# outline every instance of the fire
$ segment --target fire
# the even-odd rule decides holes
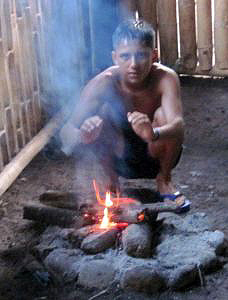
[[[109,227],[111,227],[109,226],[114,224],[116,223],[111,222],[110,224],[110,219],[109,215],[108,208],[109,207],[113,206],[113,203],[111,199],[111,194],[110,192],[106,192],[105,206],[104,211],[104,215],[102,221],[100,225],[100,228],[105,229]]]
[[[100,205],[105,206],[104,210],[104,214],[102,219],[101,221],[100,228],[102,229],[106,229],[112,227],[123,228],[129,225],[127,224],[129,223],[115,223],[110,221],[111,217],[111,212],[110,214],[109,208],[113,207],[117,207],[122,204],[124,203],[127,204],[131,203],[135,203],[136,200],[131,198],[127,198],[121,197],[117,194],[117,197],[111,199],[111,195],[110,191],[107,191],[105,195],[105,200],[101,198],[98,187],[95,180],[93,180],[93,185],[96,195],[96,197]]]

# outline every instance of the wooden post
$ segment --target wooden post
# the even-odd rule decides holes
[[[211,69],[212,67],[212,21],[211,4],[211,0],[199,0],[201,1],[197,1],[197,25],[198,43],[197,41],[198,49],[198,53],[199,67],[202,71],[206,71]]]
[[[228,14],[228,1],[226,0],[223,1],[219,0],[214,0],[214,30],[215,52],[215,62],[216,68],[221,69],[228,69],[228,28],[227,24]]]
[[[139,2],[138,0],[138,5],[139,13],[140,17],[150,24],[151,24],[156,34],[157,30],[157,0],[140,0]],[[156,44],[157,46],[157,41]]]
[[[135,14],[138,9],[137,0],[121,0],[119,3],[120,13],[120,17],[123,21],[123,19],[131,18],[135,18]]]
[[[184,0],[179,0],[178,2],[179,14],[179,21],[180,43],[180,54],[181,62],[183,66],[186,71],[190,70],[194,70],[196,67],[197,62],[196,49],[196,44],[195,21],[195,3],[194,1]]]
[[[177,36],[176,12],[176,0],[158,0],[157,4],[158,24],[159,35],[160,47],[160,52],[161,62],[166,65],[170,66],[174,66],[178,57]]]

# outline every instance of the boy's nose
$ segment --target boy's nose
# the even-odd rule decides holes
[[[131,66],[136,66],[137,65],[137,61],[135,56],[133,54],[131,57],[131,61],[130,62]]]

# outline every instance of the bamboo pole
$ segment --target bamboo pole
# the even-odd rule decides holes
[[[63,117],[61,113],[59,113],[53,118],[51,120],[29,143],[13,158],[9,164],[5,166],[5,167],[0,175],[0,196],[7,190],[17,177],[29,163],[42,149],[48,142],[50,138],[54,135],[63,122]]]
[[[228,69],[228,28],[227,24],[228,16],[228,1],[226,0],[223,1],[219,0],[214,0],[214,30],[215,52],[215,62],[216,68],[221,69]]]
[[[187,70],[194,70],[196,66],[197,62],[196,49],[196,43],[195,20],[195,3],[194,1],[184,0],[179,0],[178,2],[179,14],[179,21],[180,43],[180,56],[183,67]]]
[[[175,65],[176,61],[178,57],[177,36],[176,12],[176,0],[158,0],[157,5],[158,26],[159,34],[160,48],[160,52],[161,62],[166,65],[171,66]]]
[[[211,4],[211,0],[199,0],[201,1],[197,1],[197,25],[198,43],[197,41],[198,49],[198,55],[199,65],[200,69],[204,71],[209,70],[212,68],[212,21]]]
[[[11,3],[7,0],[4,0],[0,1],[0,12],[2,24],[2,34],[3,44],[5,52],[12,50],[13,48],[12,30],[11,23],[10,4]]]

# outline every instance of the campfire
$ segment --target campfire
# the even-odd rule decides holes
[[[158,213],[163,212],[176,212],[178,207],[174,204],[165,204],[164,202],[152,203],[149,198],[147,204],[142,204],[138,199],[129,197],[121,197],[118,193],[114,196],[110,191],[106,191],[102,196],[98,185],[94,179],[92,183],[94,189],[94,193],[96,197],[96,201],[92,204],[83,204],[79,205],[77,202],[77,195],[74,193],[65,193],[49,191],[40,196],[39,200],[44,205],[26,205],[24,208],[24,218],[41,222],[47,224],[70,228],[70,235],[76,246],[81,248],[87,253],[96,253],[101,252],[113,246],[120,235],[125,234],[121,241],[127,245],[126,236],[131,230],[131,224],[137,226],[139,232],[143,230],[141,234],[151,240],[152,231],[156,231]],[[134,247],[134,251],[125,249],[130,255],[142,257],[149,256],[151,252],[151,241],[146,246],[149,250],[136,250],[145,248],[140,246]]]
[[[155,292],[163,288],[181,288],[202,277],[202,271],[212,267],[216,268],[218,260],[216,255],[223,247],[224,233],[217,231],[208,231],[210,222],[206,220],[204,215],[200,213],[183,217],[175,215],[178,210],[177,205],[160,202],[153,203],[149,197],[147,203],[141,203],[137,197],[132,197],[126,193],[127,197],[121,197],[121,195],[113,195],[110,191],[100,192],[97,182],[93,181],[92,185],[94,189],[94,204],[79,204],[76,193],[49,191],[39,197],[40,204],[27,204],[24,208],[24,218],[44,224],[49,225],[42,236],[40,243],[34,247],[33,251],[44,263],[46,267],[57,275],[62,274],[63,278],[67,275],[69,280],[77,280],[80,285],[86,287],[107,288],[114,279],[123,288],[129,288],[141,291]],[[173,212],[167,219],[159,219],[157,215],[162,212]]]

